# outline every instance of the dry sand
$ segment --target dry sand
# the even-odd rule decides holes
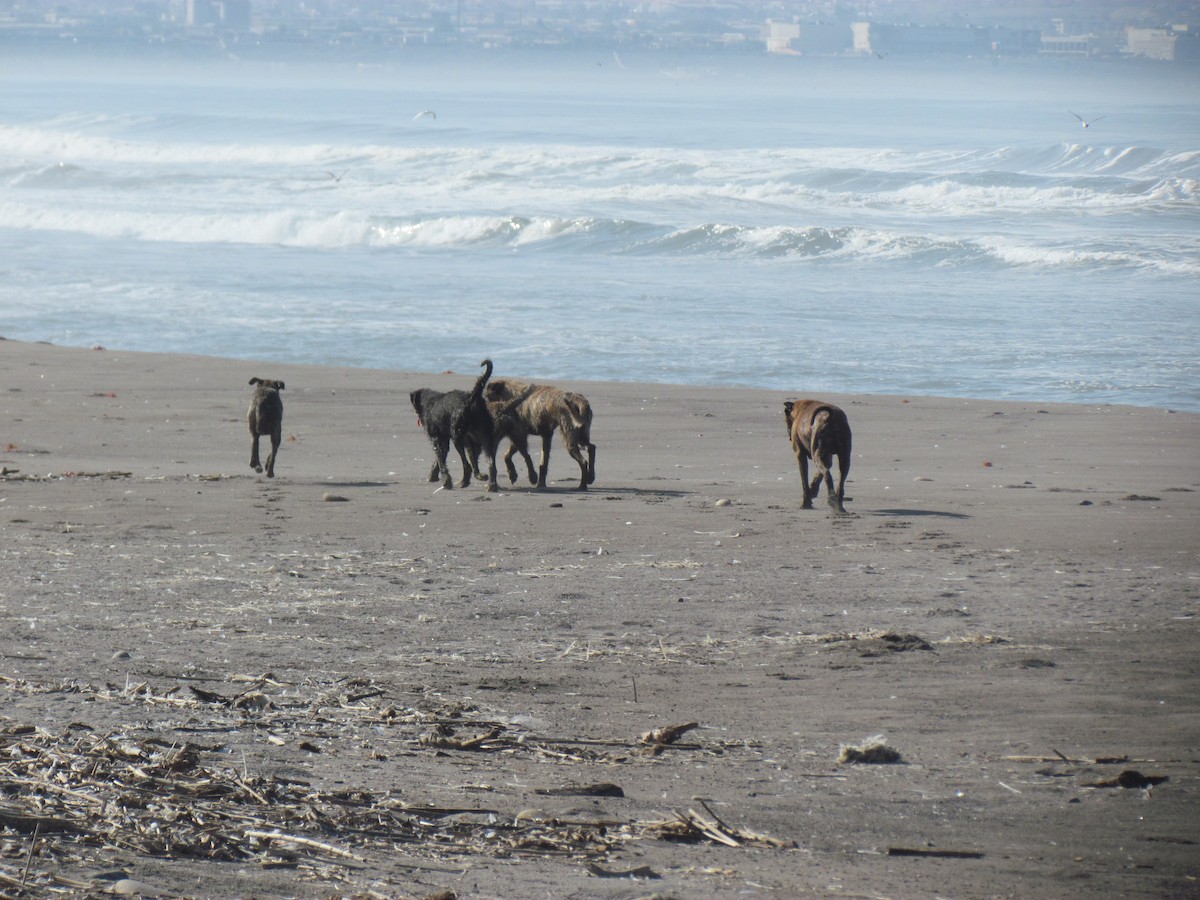
[[[556,441],[549,488],[438,490],[425,480],[432,455],[406,397],[415,386],[468,387],[478,370],[435,376],[1,343],[0,522],[0,894],[78,897],[115,889],[187,896],[729,897],[1155,897],[1200,895],[1200,655],[1200,416],[1152,409],[919,398],[827,396],[847,409],[856,439],[847,516],[799,509],[800,487],[776,392],[607,383],[573,384],[594,406],[598,477],[591,492],[573,491],[579,472]],[[251,375],[286,380],[284,438],[274,481],[249,470],[245,412]],[[839,750],[879,733],[902,757],[896,764],[839,763]],[[657,748],[641,741],[653,728],[697,724]]]

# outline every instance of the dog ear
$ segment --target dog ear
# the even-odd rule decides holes
[[[276,381],[275,386],[277,390],[284,390],[285,386],[283,381]]]
[[[254,385],[262,383],[262,379],[256,377],[252,377],[247,384]]]

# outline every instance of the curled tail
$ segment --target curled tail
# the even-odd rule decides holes
[[[564,395],[565,406],[569,410],[575,427],[587,434],[592,421],[592,410],[587,400],[581,395],[566,391]]]
[[[477,380],[471,393],[469,402],[474,403],[478,402],[482,400],[484,390],[493,370],[493,362],[489,359],[484,359],[480,365],[484,367],[485,371]]]

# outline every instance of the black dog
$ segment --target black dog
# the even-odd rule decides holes
[[[493,369],[492,361],[486,358],[481,364],[485,369],[470,393],[460,390],[441,392],[426,387],[410,392],[411,403],[418,416],[418,424],[423,427],[434,449],[436,461],[430,473],[430,481],[441,479],[444,488],[452,488],[452,479],[447,466],[447,457],[451,445],[459,453],[464,472],[459,487],[467,487],[470,483],[472,472],[479,478],[483,477],[471,460],[482,451],[488,460],[487,491],[497,491],[495,452],[497,440],[494,423],[482,395]]]
[[[265,464],[267,478],[273,478],[276,457],[281,441],[283,406],[279,392],[284,389],[284,382],[253,377],[248,384],[257,386],[251,400],[247,416],[249,429],[252,439],[251,448],[250,465],[257,472],[264,472],[259,457],[259,444],[260,436],[269,436],[271,441],[271,449]]]

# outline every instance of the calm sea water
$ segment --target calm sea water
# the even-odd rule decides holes
[[[597,55],[478,59],[429,56],[383,65],[94,63],[0,64],[0,334],[15,339],[311,363],[473,373],[481,357],[492,356],[499,372],[529,376],[757,386],[801,393],[836,391],[1133,404],[1200,410],[1200,85],[1192,73],[1170,67],[1089,63],[630,57]],[[1070,111],[1099,120],[1083,130]]]

